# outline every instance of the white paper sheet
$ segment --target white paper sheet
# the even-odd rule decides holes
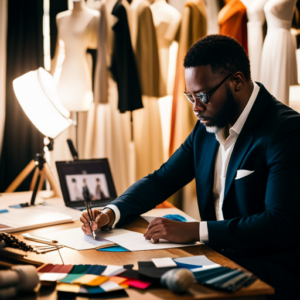
[[[204,266],[215,265],[217,264],[207,258],[205,255],[199,255],[197,256],[183,257],[179,258],[175,258],[173,259],[175,262],[192,265],[199,266]]]
[[[154,209],[147,212],[141,215],[146,221],[150,223],[152,220],[158,217],[162,217],[169,214],[177,214],[186,218],[187,222],[199,222],[182,211],[176,208],[162,208],[160,209]]]
[[[72,217],[67,215],[56,212],[51,212],[47,210],[42,207],[36,206],[30,206],[32,207],[20,208],[9,208],[9,213],[2,213],[0,223],[3,228],[0,231],[9,232],[13,232],[31,229],[39,227],[54,225],[63,223],[72,222]],[[3,227],[4,225],[9,226],[8,228]]]
[[[177,265],[173,260],[172,258],[168,257],[164,258],[158,258],[152,259],[152,261],[155,265],[157,268],[172,267],[176,267]]]
[[[199,243],[183,244],[178,244],[172,243],[165,241],[160,242],[155,244],[148,240],[146,240],[143,234],[123,229],[115,229],[111,231],[97,231],[97,235],[100,236],[104,239],[108,240],[117,244],[131,251],[153,250],[174,248],[183,247],[194,246],[199,245]]]
[[[103,245],[110,244],[110,242],[106,240],[105,240],[99,236],[98,235],[95,241],[91,236],[85,235],[79,226],[78,228],[74,228],[61,231],[57,231],[52,233],[42,234],[38,235],[41,237],[56,240],[61,244],[67,247],[77,250],[84,250],[93,249]]]

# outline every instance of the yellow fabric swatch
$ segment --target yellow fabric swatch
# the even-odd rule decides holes
[[[110,278],[106,276],[96,276],[98,277],[94,279],[88,283],[85,284],[91,286],[96,286],[100,285],[105,282]]]
[[[114,276],[112,277],[110,277],[109,280],[114,282],[120,285],[122,283],[128,279],[126,278]]]
[[[80,284],[86,284],[86,285],[90,282],[94,280],[99,277],[98,275],[86,274],[73,281],[73,283],[77,284],[75,283]]]
[[[127,284],[118,284],[122,287],[125,288],[129,288],[129,285]]]
[[[59,291],[67,292],[78,293],[80,289],[80,285],[75,284],[61,283],[59,283],[61,282],[57,283],[56,290]]]

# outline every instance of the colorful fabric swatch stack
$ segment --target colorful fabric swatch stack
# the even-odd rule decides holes
[[[48,281],[57,282],[57,291],[60,292],[87,294],[100,294],[124,289],[130,286],[141,289],[145,289],[151,285],[151,282],[148,282],[136,279],[120,276],[118,276],[127,270],[121,266],[109,265],[105,266],[101,265],[59,265],[47,264],[39,270],[39,276],[41,281]]]

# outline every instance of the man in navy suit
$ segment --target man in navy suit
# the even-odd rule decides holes
[[[299,278],[300,222],[300,201],[299,197],[300,175],[300,118],[299,114],[275,99],[262,85],[251,80],[249,60],[242,46],[229,36],[213,35],[199,40],[188,51],[184,61],[186,89],[184,93],[198,119],[194,129],[181,146],[160,169],[140,180],[104,209],[102,213],[98,212],[93,228],[122,226],[165,200],[192,180],[196,179],[197,197],[202,222],[183,223],[158,217],[150,223],[144,237],[155,243],[161,238],[178,243],[184,243],[199,240],[234,260],[275,287],[279,295],[287,286],[293,287]],[[83,232],[90,234],[87,216],[84,212],[81,218]]]

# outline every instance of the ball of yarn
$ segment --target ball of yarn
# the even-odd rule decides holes
[[[170,290],[175,293],[183,293],[187,291],[195,281],[194,275],[193,274],[190,270],[182,268],[178,269],[173,269],[167,272],[162,276],[160,281],[162,285],[166,287]]]

